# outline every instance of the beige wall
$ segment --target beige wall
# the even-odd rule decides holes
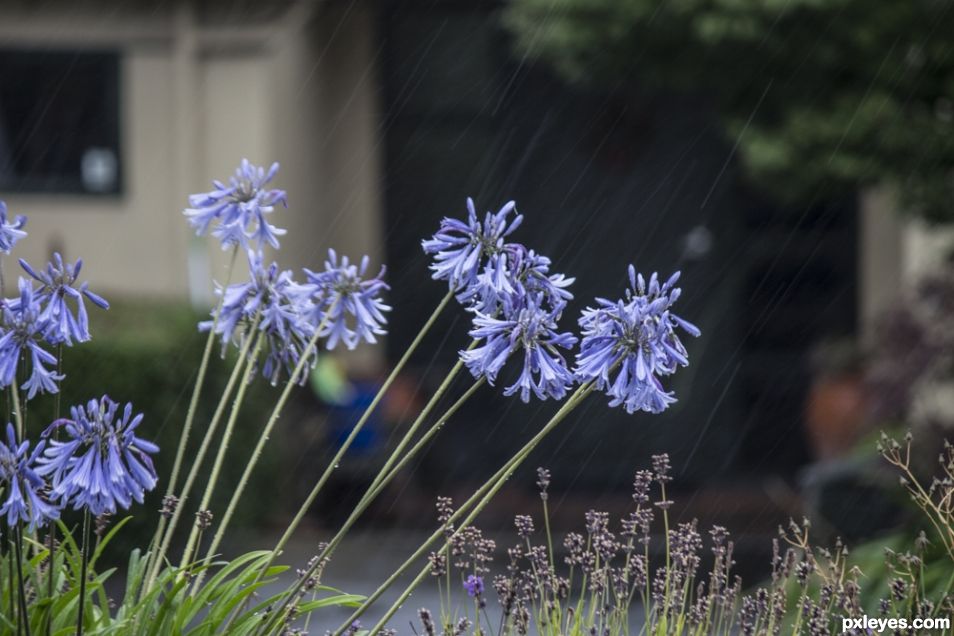
[[[88,276],[102,292],[209,300],[212,277],[222,279],[226,256],[210,242],[193,238],[181,214],[188,193],[209,189],[212,178],[227,178],[242,157],[265,164],[277,159],[283,165],[275,184],[289,192],[289,210],[277,209],[275,223],[290,230],[278,259],[286,266],[319,266],[328,246],[356,256],[368,252],[377,265],[381,261],[380,177],[373,33],[370,13],[358,7],[348,12],[304,2],[266,25],[198,26],[187,4],[151,12],[80,10],[69,5],[43,10],[12,13],[0,9],[0,43],[48,46],[119,46],[122,51],[122,146],[125,192],[120,198],[0,194],[14,213],[28,214],[30,235],[16,253],[41,264],[53,248],[84,257]]]
[[[100,290],[173,295],[182,294],[185,273],[183,229],[177,213],[170,166],[174,163],[173,141],[168,132],[173,126],[171,65],[168,55],[160,51],[132,49],[124,55],[121,67],[122,97],[122,153],[125,193],[118,197],[89,197],[3,194],[10,211],[28,215],[28,238],[18,245],[15,254],[41,266],[53,249],[61,250],[70,259],[84,257],[84,273]]]

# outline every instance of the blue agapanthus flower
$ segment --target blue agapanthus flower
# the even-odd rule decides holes
[[[527,294],[510,303],[506,315],[496,317],[476,312],[470,336],[483,341],[480,345],[460,353],[462,360],[475,377],[484,377],[492,385],[509,358],[518,352],[523,354],[522,369],[516,382],[505,389],[504,394],[511,395],[519,391],[522,401],[527,402],[532,391],[539,399],[562,399],[576,380],[559,349],[571,349],[578,339],[572,334],[557,332],[560,311],[544,306],[542,294]]]
[[[567,289],[575,280],[564,275],[550,273],[551,260],[518,243],[508,243],[495,258],[493,263],[478,274],[476,280],[458,295],[459,300],[468,305],[468,309],[487,315],[511,314],[519,310],[524,298],[529,295],[541,297],[545,306],[556,312],[561,312],[573,295]]]
[[[17,369],[22,357],[29,361],[29,377],[21,387],[27,391],[27,399],[31,399],[39,392],[55,394],[58,390],[57,382],[62,380],[64,376],[55,372],[56,359],[52,354],[44,349],[41,343],[50,331],[52,323],[48,315],[45,315],[31,282],[21,277],[19,283],[19,298],[4,301],[2,308],[2,327],[0,327],[0,388],[5,388],[16,382]]]
[[[280,270],[276,262],[265,267],[261,253],[250,251],[248,255],[250,277],[248,281],[230,285],[224,289],[218,288],[215,294],[223,296],[218,321],[210,320],[199,323],[200,330],[205,331],[215,326],[215,333],[219,334],[224,348],[230,343],[241,344],[250,334],[246,333],[258,314],[259,318],[257,330],[265,339],[263,346],[264,357],[260,372],[274,384],[283,370],[289,373],[293,371],[313,334],[314,328],[304,315],[306,310],[301,291],[302,286],[295,283],[290,270]],[[296,381],[303,382],[306,376],[304,372]],[[309,355],[316,356],[314,350]]]
[[[28,234],[22,229],[26,224],[26,217],[22,215],[16,215],[11,223],[8,218],[7,206],[4,201],[0,201],[0,252],[9,254],[16,243]]]
[[[260,250],[266,243],[277,249],[280,245],[277,237],[285,234],[286,230],[275,227],[267,221],[267,215],[273,212],[275,204],[280,203],[287,206],[286,193],[281,190],[266,188],[279,169],[279,163],[273,163],[268,170],[250,163],[245,158],[227,184],[217,181],[213,182],[215,190],[205,193],[192,195],[188,198],[190,207],[183,211],[199,236],[207,233],[214,222],[212,233],[222,244],[223,249],[234,245],[246,250],[253,241]]]
[[[505,244],[503,239],[513,232],[522,222],[523,217],[519,214],[509,221],[508,216],[515,211],[515,202],[509,201],[496,213],[487,212],[482,223],[478,218],[473,200],[467,198],[468,217],[466,221],[448,218],[443,219],[437,232],[432,238],[421,242],[425,253],[434,255],[434,263],[430,266],[434,280],[447,280],[451,289],[455,291],[464,290],[475,283],[479,274],[486,270],[489,276],[502,276],[503,272],[496,272],[495,268],[502,262],[500,256]]]
[[[595,380],[598,388],[611,397],[610,406],[622,405],[630,413],[640,410],[659,414],[676,401],[673,393],[664,389],[660,379],[689,364],[687,352],[675,330],[679,328],[693,336],[701,335],[699,329],[671,312],[670,308],[682,292],[675,285],[679,277],[678,272],[662,284],[654,272],[648,282],[630,266],[629,273],[631,287],[623,300],[613,301],[597,298],[597,307],[584,310],[579,322],[582,329],[581,347],[577,357],[576,373],[581,381]]]
[[[34,270],[24,259],[19,259],[20,265],[27,273],[41,284],[34,294],[37,301],[43,306],[41,317],[48,321],[49,328],[44,337],[52,344],[64,343],[69,346],[74,339],[80,342],[88,341],[90,337],[88,326],[88,316],[85,305],[84,297],[103,309],[109,309],[109,304],[105,299],[89,290],[87,282],[83,282],[78,288],[73,287],[82,267],[82,260],[78,259],[74,264],[65,263],[59,253],[54,253],[53,260],[42,270]],[[75,314],[70,308],[68,299],[72,299],[76,306]]]
[[[52,483],[51,498],[64,506],[71,505],[73,509],[86,509],[95,516],[130,508],[133,501],[142,503],[145,492],[153,490],[157,482],[157,475],[150,456],[159,450],[155,444],[137,437],[135,433],[143,418],[142,414],[133,415],[133,407],[128,402],[120,412],[119,404],[105,396],[98,400],[90,400],[86,405],[71,407],[71,418],[58,420],[49,426],[44,434],[48,444],[37,462],[36,474],[49,477]],[[56,429],[65,434],[59,440],[50,437]]]
[[[27,522],[30,532],[50,521],[59,518],[59,508],[48,502],[42,492],[45,483],[35,470],[37,460],[45,447],[42,441],[30,452],[30,441],[23,441],[18,444],[13,425],[8,423],[6,429],[6,440],[0,439],[0,493],[4,494],[5,498],[0,506],[0,517],[5,517],[7,525],[11,527],[20,522]]]
[[[329,250],[329,255],[324,265],[324,271],[316,272],[304,269],[309,284],[305,286],[306,314],[316,329],[324,321],[322,336],[327,338],[326,346],[329,350],[334,349],[340,340],[349,349],[354,349],[361,340],[371,343],[377,342],[375,336],[387,334],[384,328],[387,318],[383,315],[391,309],[380,296],[390,288],[383,280],[385,270],[384,266],[374,278],[366,278],[370,259],[365,255],[359,265],[351,263],[346,255],[339,260],[335,250]]]

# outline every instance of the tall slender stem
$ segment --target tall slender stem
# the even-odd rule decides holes
[[[17,378],[14,376],[14,381],[10,384],[12,407],[17,430],[18,439],[21,441],[25,438],[25,432],[23,416],[21,409],[21,403],[19,397],[17,382]]]
[[[314,572],[319,564],[327,560],[356,521],[372,502],[404,467],[408,463],[419,453],[442,428],[446,423],[485,382],[485,378],[480,378],[472,384],[470,388],[438,419],[418,441],[386,474],[382,471],[368,489],[342,526],[317,557],[313,569],[308,570],[300,580],[307,580]],[[291,597],[300,591],[297,587],[291,591]]]
[[[21,618],[18,622],[18,630],[22,626],[26,636],[30,636],[31,633],[29,613],[26,598],[26,592],[23,575],[23,560],[22,545],[23,541],[22,528],[22,524],[18,522],[15,527],[15,555],[18,593],[19,594],[20,614]]]
[[[208,509],[213,494],[223,465],[233,431],[244,400],[247,388],[250,383],[256,360],[261,350],[264,338],[260,333],[253,336],[256,342],[250,357],[245,366],[246,368],[233,402],[231,409],[206,487],[199,505],[199,511]],[[198,550],[198,535],[202,532],[198,524],[193,524],[189,537],[180,562],[180,569],[185,570],[192,556],[193,547]]]
[[[261,454],[274,426],[277,422],[284,407],[298,378],[305,372],[305,366],[317,344],[329,316],[334,310],[337,300],[324,315],[284,387],[262,432],[229,502],[226,511],[218,525],[204,561],[211,562],[224,536],[225,531],[240,500],[251,474],[260,458]],[[199,574],[198,583],[204,575],[204,571]]]
[[[275,558],[282,550],[300,523],[337,466],[354,437],[358,429],[356,428],[351,433],[334,457],[328,464],[320,477],[277,543],[267,564],[263,569],[267,570]],[[384,475],[390,470],[397,458],[421,424],[428,416],[463,366],[462,362],[458,361],[446,377],[438,389],[428,402],[379,471],[369,487],[369,492],[379,485]]]
[[[76,632],[77,636],[82,636],[84,628],[84,617],[86,594],[86,584],[88,576],[89,547],[90,537],[90,514],[88,509],[84,510],[81,550],[81,576],[78,601],[77,624],[77,628]]]
[[[179,502],[172,514],[171,520],[154,559],[151,564],[150,572],[143,587],[143,594],[148,592],[155,580],[169,547],[175,529],[194,481],[198,473],[212,439],[244,366],[247,362],[249,351],[253,343],[258,338],[253,337],[261,314],[257,314],[246,333],[246,337],[230,376],[195,457],[191,468],[179,496]]]
[[[489,480],[482,489],[484,493],[479,502],[461,523],[457,525],[453,534],[447,538],[447,543],[460,534],[488,504],[513,473],[545,437],[590,393],[594,386],[591,381],[578,388],[543,428],[514,455],[497,474]],[[420,573],[407,587],[369,633],[376,634],[401,606],[431,570],[431,564],[427,563]],[[335,636],[340,636],[355,619],[361,615],[380,594],[376,592],[376,596],[369,597],[353,614],[351,618],[335,632]],[[478,493],[476,493],[463,505],[469,509]],[[429,547],[429,543],[417,552],[421,553]],[[439,531],[434,535],[441,536]]]
[[[208,334],[191,396],[168,484],[166,491],[166,497],[174,496],[179,474],[184,457],[192,426],[194,421],[201,392],[205,379],[215,340],[216,330],[220,316],[220,312],[224,298],[223,293],[217,302],[213,315],[213,322]],[[153,555],[162,540],[167,522],[166,516],[160,516],[156,531],[150,544],[149,555]],[[237,245],[232,251],[223,289],[227,288],[231,281],[238,250]]]

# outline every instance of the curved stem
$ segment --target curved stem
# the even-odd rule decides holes
[[[507,481],[510,476],[536,447],[593,389],[593,382],[588,382],[577,389],[574,393],[534,437],[530,440],[456,512],[455,516],[463,510],[474,506],[473,509],[461,523],[457,525],[453,534],[447,538],[448,542],[466,528],[486,506]],[[348,621],[335,632],[335,636],[340,636],[355,619],[359,618],[392,582],[411,564],[419,558],[443,532],[439,530],[394,574],[352,614]],[[428,563],[378,622],[368,633],[376,634],[404,602],[430,571],[432,565]],[[479,502],[473,503],[480,496]],[[454,521],[452,516],[450,523]]]
[[[248,362],[239,387],[232,404],[230,414],[226,424],[206,487],[199,505],[199,511],[208,509],[213,494],[225,459],[231,437],[249,385],[255,368],[255,364],[261,349],[264,338],[260,333],[254,336],[256,342]],[[192,555],[193,548],[198,549],[198,541],[201,530],[198,524],[193,524],[180,563],[180,570],[184,570],[187,566]],[[307,357],[303,354],[302,361]],[[293,381],[294,375],[289,381]]]
[[[177,524],[188,496],[225,409],[229,399],[242,372],[243,367],[247,360],[249,351],[253,342],[256,338],[252,337],[260,318],[257,314],[251,326],[247,331],[247,335],[221,397],[204,436],[179,496],[178,504],[173,512],[169,525],[150,568],[149,574],[143,587],[143,594],[147,593],[153,585],[168,549]]]
[[[298,361],[271,413],[240,479],[214,535],[204,561],[210,563],[224,536],[225,531],[238,504],[253,470],[260,458],[261,454],[275,424],[276,424],[298,378],[302,377],[306,364],[317,344],[329,316],[334,310],[337,300],[327,312],[326,312]],[[199,584],[204,575],[204,570],[197,580]],[[267,565],[264,570],[268,569]]]
[[[316,571],[320,564],[330,558],[333,552],[362,513],[369,507],[371,503],[393,479],[431,440],[443,427],[446,423],[485,382],[483,377],[473,383],[469,389],[436,421],[404,456],[384,475],[384,468],[376,479],[369,487],[361,499],[339,530],[316,558],[315,563],[299,580],[307,580]],[[294,596],[300,591],[297,583],[289,595]]]
[[[174,496],[179,474],[184,457],[202,389],[207,372],[224,297],[224,292],[220,297],[213,312],[213,321],[204,348],[185,419],[168,484],[166,491],[166,497]],[[160,516],[156,531],[150,543],[150,548],[147,559],[154,554],[162,539],[168,519],[164,516]],[[238,250],[237,245],[232,252],[223,289],[227,288],[231,281]]]
[[[281,551],[306,514],[344,455],[359,429],[355,428],[327,466],[319,479],[299,509],[273,550],[271,557],[263,570],[267,570],[275,558]],[[464,365],[458,361],[449,373],[439,388],[412,424],[388,459],[378,473],[370,486],[369,491],[379,485],[385,473],[390,470],[399,455],[421,424],[430,414],[436,404],[446,391],[450,384]]]
[[[274,548],[265,567],[261,568],[253,584],[258,583],[284,547],[291,535],[301,522],[304,516],[323,486],[330,472],[339,461],[370,417],[387,391],[435,323],[439,316],[454,297],[454,291],[449,291],[442,299],[420,330],[402,356],[393,368],[373,399],[362,415],[313,489]],[[225,630],[229,627],[238,612],[226,623]],[[375,479],[377,481],[385,469],[381,469]],[[368,491],[375,487],[373,482]]]

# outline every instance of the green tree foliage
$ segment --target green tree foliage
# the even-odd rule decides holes
[[[573,82],[691,92],[715,100],[729,139],[739,139],[738,154],[751,179],[787,201],[841,193],[875,181],[894,185],[907,210],[933,221],[954,220],[951,203],[954,186],[954,51],[950,34],[954,31],[954,11],[949,0],[906,0],[898,2],[872,2],[868,0],[514,0],[505,13],[505,22],[515,35],[520,55],[545,61]]]

